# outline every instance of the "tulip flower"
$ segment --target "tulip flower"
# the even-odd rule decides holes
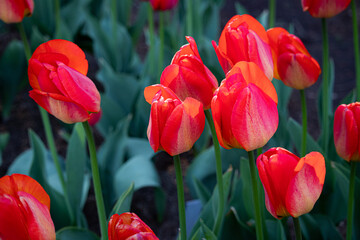
[[[160,83],[174,91],[181,100],[185,100],[188,96],[194,98],[200,101],[203,105],[205,109],[210,109],[211,101],[214,92],[218,86],[217,79],[203,63],[198,51],[196,43],[192,37],[185,37],[189,43],[181,47],[179,51],[175,54],[170,65],[165,68],[161,76]]]
[[[0,238],[5,240],[23,240],[27,239],[36,240],[55,240],[56,237],[54,225],[50,215],[50,198],[40,184],[30,177],[22,174],[13,174],[13,175],[0,178]]]
[[[317,61],[313,58],[311,56],[299,38],[292,34],[290,34],[283,28],[278,27],[267,30],[267,33],[269,38],[269,42],[272,50],[274,67],[274,77],[282,81],[287,86],[300,90],[311,86],[317,81],[321,71],[320,67]]]
[[[254,63],[244,62],[239,62],[231,69],[222,82],[220,86],[216,91],[212,100],[211,106],[215,127],[220,145],[226,149],[235,148],[242,148],[248,151],[263,147],[274,134],[278,126],[277,95],[274,87],[269,79],[265,75],[261,69]]]
[[[268,38],[264,27],[254,18],[249,15],[243,14],[245,15],[237,15],[231,18],[224,28],[221,34],[218,47],[213,40],[213,45],[220,63],[225,73],[226,74],[237,62],[242,61],[252,62],[256,63],[269,79],[272,80],[273,76],[273,64],[270,46],[268,44]]]
[[[152,7],[155,12],[157,10],[162,11],[169,10],[173,8],[177,5],[178,1],[179,0],[149,0]]]
[[[356,102],[348,105],[343,104],[338,107],[335,112],[334,119],[334,126],[333,130],[334,134],[334,141],[337,153],[341,157],[347,161],[360,161],[359,147],[360,139],[360,102]]]
[[[137,239],[148,240],[159,240],[154,233],[135,213],[125,212],[120,215],[115,213],[111,218],[108,225],[108,234],[109,240],[133,240]]]
[[[89,120],[91,113],[95,113],[100,111],[100,95],[95,85],[86,75],[88,68],[88,63],[82,50],[75,44],[65,40],[58,39],[49,41],[40,45],[35,51],[29,61],[28,74],[30,84],[33,89],[29,94],[31,98],[51,114],[66,123],[83,122]]]
[[[151,104],[151,108],[150,119],[148,127],[147,134],[150,144],[154,151],[163,150],[173,156],[190,150],[203,131],[205,123],[205,117],[202,103],[193,98],[189,97],[182,101],[176,95],[172,90],[159,84],[157,84],[145,88],[144,94],[147,102]]]
[[[33,0],[4,0],[0,1],[0,19],[6,23],[17,23],[22,21],[24,17],[32,15],[34,4]]]
[[[279,147],[277,148],[272,148],[260,155],[257,159],[257,166],[259,173],[260,179],[264,187],[266,207],[272,216],[279,219],[285,216],[291,216],[296,218],[311,211],[313,207],[320,195],[323,187],[325,176],[325,161],[323,156],[318,152],[311,152],[301,159],[297,156],[285,149]]]
[[[334,16],[340,13],[346,9],[349,4],[350,4],[351,0],[301,0],[303,11],[308,11],[312,17],[321,18],[329,18]]]
[[[90,126],[95,126],[100,120],[102,116],[102,111],[100,108],[100,111],[96,113],[92,113],[90,116],[90,119],[88,121]]]

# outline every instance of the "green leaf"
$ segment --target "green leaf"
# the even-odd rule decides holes
[[[75,35],[79,30],[86,22],[86,18],[88,11],[89,4],[91,0],[79,0],[77,1],[71,1],[67,4],[65,6],[61,7],[61,18],[66,24],[71,35],[71,36],[75,36]]]
[[[246,8],[241,4],[239,2],[235,2],[235,6],[236,12],[238,15],[248,14],[248,12]]]
[[[217,240],[217,237],[216,236],[210,228],[204,224],[204,223],[200,218],[201,228],[201,229],[203,233],[204,238],[207,240]]]
[[[110,217],[115,214],[121,214],[125,212],[129,212],[130,211],[131,203],[134,191],[134,183],[132,182],[127,190],[121,194],[109,216]]]
[[[337,229],[334,223],[328,216],[322,215],[313,215],[313,217],[317,222],[319,228],[320,228],[322,235],[322,239],[327,240],[341,240],[343,239],[341,235]]]
[[[283,225],[282,225],[281,221],[276,219],[274,220],[270,219],[272,220],[267,219],[266,222],[266,226],[269,237],[269,239],[286,240],[286,236]]]
[[[3,132],[5,133],[0,133],[0,167],[2,164],[2,153],[6,146],[9,140],[10,136],[8,132]]]
[[[65,227],[67,228],[63,228],[56,233],[56,239],[59,240],[78,240],[82,239],[91,240],[99,240],[101,239],[92,232],[86,229],[79,228],[75,227]]]
[[[220,235],[219,239],[250,239],[248,240],[256,239],[255,235],[255,231],[254,231],[247,225],[241,221],[235,209],[231,208],[229,212],[226,214],[223,225],[223,228]]]
[[[155,188],[155,204],[157,212],[157,218],[158,222],[162,222],[164,218],[166,209],[166,195],[165,191],[161,188]]]
[[[200,199],[202,204],[205,205],[209,200],[211,196],[211,194],[209,190],[204,185],[201,181],[195,178],[193,180],[196,192],[196,196]]]
[[[55,10],[54,1],[50,0],[34,0],[34,4],[35,8],[31,17],[29,18],[24,18],[24,22],[27,29],[31,29],[30,25],[31,26],[37,26],[40,31],[44,34],[52,36],[54,36],[55,28],[55,21],[54,12]]]
[[[305,239],[310,239],[308,240],[315,239],[322,239],[322,235],[320,229],[318,228],[317,221],[309,214],[305,214],[299,217],[301,228],[302,234],[303,234]]]
[[[129,138],[127,139],[126,150],[126,158],[130,158],[135,156],[138,155],[146,155],[150,156],[154,155],[154,152],[150,145],[148,140],[141,138]]]

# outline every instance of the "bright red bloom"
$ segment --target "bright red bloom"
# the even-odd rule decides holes
[[[311,86],[317,81],[321,71],[320,67],[317,61],[313,58],[311,56],[299,38],[292,34],[290,34],[283,28],[278,27],[267,30],[267,32],[272,52],[274,67],[274,77],[282,81],[287,86],[300,90]]]
[[[55,240],[56,237],[54,225],[50,215],[50,198],[40,184],[30,177],[22,174],[13,174],[13,175],[0,178],[0,238],[5,240]]]
[[[192,97],[202,102],[204,109],[210,109],[211,101],[214,92],[218,86],[217,79],[203,63],[198,51],[196,43],[192,37],[185,37],[189,43],[181,47],[179,51],[175,54],[170,65],[165,68],[161,76],[160,83],[174,91],[180,99],[184,100],[188,97]]]
[[[268,38],[264,27],[254,18],[249,15],[243,14],[245,15],[237,15],[231,18],[224,28],[221,34],[218,47],[213,40],[213,45],[220,63],[225,73],[226,74],[237,62],[241,61],[252,62],[256,63],[271,81],[273,77],[273,64],[270,46],[268,44]]]
[[[290,216],[297,217],[311,211],[314,205],[321,193],[324,183],[326,170],[324,157],[318,152],[311,152],[304,157],[300,158],[285,149],[279,147],[277,148],[272,148],[260,155],[257,159],[257,166],[259,173],[260,179],[263,185],[265,193],[265,201],[267,210],[276,218],[281,218],[285,216]]]
[[[111,218],[108,225],[108,234],[109,240],[158,240],[158,239],[152,230],[134,213],[127,212],[120,214],[114,214]]]
[[[150,144],[154,151],[163,150],[173,156],[190,150],[203,131],[205,123],[205,117],[202,103],[195,99],[190,97],[187,98],[182,102],[171,89],[159,84],[145,87],[144,93],[146,101],[151,104],[151,111],[147,134]]]
[[[274,87],[269,79],[265,75],[261,69],[254,63],[250,62],[239,62],[230,70],[215,93],[212,101],[211,108],[218,139],[221,146],[228,149],[233,148],[242,148],[249,151],[262,147],[266,144],[276,131],[278,126],[277,95]]]
[[[1,0],[0,3],[0,19],[6,23],[17,23],[22,21],[24,17],[32,15],[34,4],[33,0]]]
[[[89,118],[88,122],[90,126],[95,126],[100,120],[102,116],[102,111],[100,108],[100,111],[96,113],[91,113],[90,116],[90,120]]]
[[[152,7],[155,11],[157,10],[162,11],[169,10],[173,8],[177,5],[178,1],[179,0],[149,0]]]
[[[30,97],[50,113],[65,123],[85,122],[89,119],[91,113],[100,111],[100,95],[95,85],[86,75],[88,68],[88,63],[82,50],[75,44],[65,40],[58,39],[49,41],[40,45],[35,51],[29,61],[28,74],[29,80],[33,90],[30,91]]]
[[[312,17],[321,18],[329,18],[334,16],[340,13],[347,8],[348,5],[350,4],[351,0],[301,0],[303,11],[308,11]]]
[[[356,102],[348,105],[343,104],[338,107],[335,112],[334,119],[334,141],[337,153],[341,157],[347,161],[360,161],[360,106],[360,102]]]

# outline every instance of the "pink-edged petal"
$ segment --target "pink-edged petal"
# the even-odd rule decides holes
[[[87,121],[90,117],[88,112],[82,107],[73,102],[69,99],[61,95],[57,94],[51,94],[39,91],[40,90],[33,90],[29,92],[30,97],[38,104],[46,110],[57,118],[64,122],[69,124],[78,122],[82,122]]]
[[[89,78],[75,70],[61,63],[58,63],[58,68],[57,70],[58,74],[58,78],[57,78],[59,82],[54,83],[59,87],[60,83],[66,92],[65,96],[66,96],[79,105],[80,105],[85,109],[90,112],[100,112],[100,95],[94,83]]]
[[[278,115],[277,106],[275,102],[259,88],[253,84],[249,84],[248,87],[244,88],[238,96],[232,112],[231,121],[231,128],[234,135],[237,140],[247,152],[264,146],[270,139],[276,131],[278,124]]]
[[[25,192],[19,192],[19,198],[24,210],[28,230],[30,239],[47,240],[55,240],[56,238],[54,225],[50,215],[49,209],[44,205],[42,204],[33,196]]]
[[[197,100],[189,97],[181,104],[176,107],[171,114],[167,120],[162,133],[161,138],[161,145],[166,152],[172,156],[177,155],[184,152],[189,151],[200,136],[204,128],[205,122],[205,117],[202,104]]]
[[[144,96],[146,101],[150,104],[152,104],[153,100],[153,99],[158,92],[161,91],[161,95],[164,99],[165,100],[170,98],[171,99],[176,99],[180,100],[177,96],[171,89],[160,84],[157,84],[146,87],[144,90]]]

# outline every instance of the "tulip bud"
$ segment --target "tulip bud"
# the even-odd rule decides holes
[[[149,0],[152,7],[155,12],[157,10],[162,11],[169,10],[173,8],[177,5],[178,1],[179,0]]]
[[[321,18],[329,18],[334,16],[340,13],[347,8],[348,5],[350,4],[351,0],[301,0],[303,11],[308,11],[312,17]]]
[[[32,15],[34,4],[33,0],[1,0],[0,3],[0,19],[6,23],[17,23],[22,21],[24,17]]]
[[[259,173],[260,179],[264,187],[266,208],[272,216],[279,219],[286,216],[298,217],[311,211],[314,205],[321,194],[325,178],[325,161],[323,156],[318,152],[311,152],[301,159],[287,150],[279,147],[280,148],[272,148],[260,155],[257,159],[257,166]]]

